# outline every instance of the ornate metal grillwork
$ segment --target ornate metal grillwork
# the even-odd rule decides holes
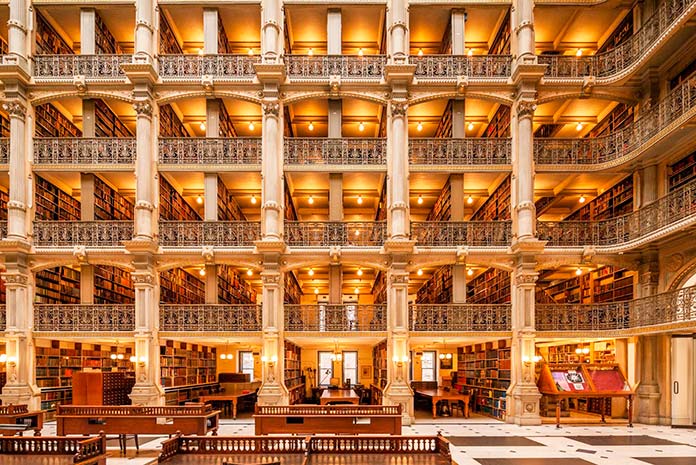
[[[0,138],[0,164],[8,164],[9,162],[10,142],[9,138]]]
[[[207,75],[219,78],[253,78],[255,74],[254,64],[260,62],[259,56],[221,54],[215,55],[159,55],[159,75],[164,78],[193,78]]]
[[[413,331],[474,331],[478,332],[495,331],[511,331],[511,306],[507,304],[411,304],[409,308],[409,328]]]
[[[255,241],[260,240],[260,223],[244,221],[218,221],[214,222],[192,221],[162,221],[160,225],[160,244],[164,246],[181,247],[217,246],[226,247],[234,247],[253,246]]]
[[[71,78],[75,76],[84,76],[87,78],[124,78],[125,76],[119,65],[132,62],[132,55],[101,55],[36,55],[33,57],[34,65],[34,76],[40,78]]]
[[[321,331],[386,331],[386,305],[379,304],[373,305],[332,304],[320,305],[289,305],[285,304],[285,331],[310,331],[314,332]]]
[[[595,164],[609,162],[620,158],[639,148],[665,128],[696,107],[696,79],[691,79],[684,82],[670,92],[668,96],[661,100],[658,105],[644,111],[639,119],[622,129],[601,137],[594,138],[572,139],[540,138],[534,140],[534,155],[537,163],[553,165],[562,164]]]
[[[133,223],[129,221],[38,221],[34,223],[34,244],[38,246],[51,247],[66,247],[80,245],[95,247],[112,247],[121,246],[123,241],[131,240],[133,236]]]
[[[261,331],[261,305],[200,304],[202,305],[160,305],[160,331],[186,332],[220,332]]]
[[[6,307],[3,303],[0,306],[0,330],[5,330],[6,328]]]
[[[602,246],[621,245],[633,240],[641,239],[675,223],[696,214],[696,181],[692,181],[676,190],[637,211],[611,219],[598,221],[537,222],[538,237],[542,240],[548,241],[546,246],[571,247],[579,247],[587,245],[598,245]]]
[[[409,140],[409,160],[411,164],[434,165],[507,165],[511,163],[511,138],[477,138],[455,139],[429,138],[414,138]]]
[[[289,78],[328,78],[332,76],[339,76],[346,78],[381,79],[383,74],[383,69],[386,62],[386,55],[353,56],[335,55],[312,56],[300,55],[286,55],[284,59],[286,66],[286,72]]]
[[[34,307],[34,322],[36,331],[56,332],[100,332],[105,331],[118,332],[135,330],[135,305],[81,304],[77,305],[57,304],[59,305],[37,304]]]
[[[480,78],[503,78],[511,76],[512,57],[509,55],[489,55],[467,56],[441,55],[425,55],[421,56],[410,56],[410,63],[416,65],[415,76],[422,78],[455,78],[458,76],[464,76]]]
[[[386,138],[343,138],[339,139],[319,138],[285,138],[285,164],[315,165],[319,164],[326,165],[384,165],[386,161]]]
[[[311,222],[285,221],[285,237],[287,244],[291,246],[306,247],[317,246],[321,247],[334,246],[381,246],[385,240],[386,222]]]
[[[460,245],[479,246],[508,246],[511,239],[511,221],[480,221],[458,222],[431,222],[411,222],[411,238],[417,241],[417,245],[424,246],[456,246]]]
[[[671,32],[672,24],[678,21],[685,12],[696,0],[666,0],[659,5],[658,10],[641,27],[633,36],[623,43],[609,51],[592,56],[583,57],[565,56],[547,56],[543,55],[538,57],[538,63],[548,65],[545,73],[547,77],[579,77],[588,76],[607,77],[621,72],[640,60],[663,35]]]
[[[34,138],[34,163],[40,164],[134,164],[136,156],[136,143],[135,138]]]
[[[0,221],[0,239],[7,237],[8,232],[8,228],[7,223],[6,221]]]
[[[261,163],[261,138],[159,138],[159,163],[175,165],[201,164],[218,165],[255,165]]]

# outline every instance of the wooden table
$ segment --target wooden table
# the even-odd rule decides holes
[[[542,392],[541,393],[548,396],[556,402],[556,427],[560,429],[561,405],[563,399],[594,398],[599,398],[602,403],[602,408],[600,409],[601,423],[606,423],[605,416],[605,411],[607,404],[611,406],[611,397],[627,398],[628,422],[628,426],[632,428],[633,410],[633,392],[587,392],[577,391],[573,392],[554,393]]]
[[[464,401],[464,414],[465,418],[469,418],[469,402],[470,396],[467,394],[461,394],[456,391],[452,390],[447,391],[443,389],[439,388],[437,389],[429,389],[415,390],[416,394],[433,399],[432,400],[433,418],[436,418],[436,408],[437,402],[444,400],[448,400]]]
[[[257,393],[252,391],[252,392],[238,394],[208,395],[199,397],[199,401],[203,403],[222,402],[231,402],[232,406],[233,419],[236,419],[237,413],[237,408],[238,400],[241,398],[254,395]]]
[[[354,404],[359,404],[360,398],[352,389],[344,389],[332,390],[326,389],[322,394],[320,398],[320,405],[327,405],[331,403],[338,402],[348,402]]]

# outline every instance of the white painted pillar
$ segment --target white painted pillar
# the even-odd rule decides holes
[[[387,3],[387,22],[388,28],[387,45],[387,49],[391,64],[402,64],[406,63],[409,52],[408,4],[406,0],[389,0]]]
[[[408,180],[409,176],[408,163],[408,124],[407,109],[408,105],[404,102],[397,102],[391,101],[389,107],[389,125],[388,138],[391,142],[387,165],[390,194],[389,198],[391,218],[391,239],[400,240],[408,240],[410,227],[409,208],[409,191]]]
[[[26,100],[18,99],[3,104],[3,109],[8,113],[10,121],[9,186],[8,217],[7,224],[8,232],[6,237],[17,240],[27,240],[30,224],[31,206],[33,195],[33,186],[31,175],[31,168],[29,164],[31,147],[31,142],[27,145],[27,141],[31,141],[31,134],[27,134],[33,130],[33,123],[26,125],[27,111]],[[30,112],[30,118],[33,118],[33,108]]]
[[[513,32],[511,39],[511,45],[513,45],[513,50],[517,50],[517,59],[513,66],[524,64],[536,64],[535,45],[535,37],[533,21],[534,0],[513,0],[512,4],[511,17]]]
[[[85,55],[96,55],[96,11],[92,8],[82,8],[80,11],[80,54]]]
[[[283,218],[282,211],[284,203],[283,178],[282,111],[282,106],[279,101],[274,100],[263,104],[262,145],[262,232],[263,240],[270,241],[278,241],[282,239],[283,233]]]
[[[218,207],[217,203],[218,195],[218,173],[204,173],[204,221],[218,221]]]
[[[465,41],[465,26],[467,15],[464,9],[453,9],[451,13],[452,55],[466,55],[467,51]]]
[[[9,64],[17,64],[28,72],[28,57],[31,52],[32,42],[29,40],[30,36],[28,26],[28,0],[10,0],[9,5],[9,19],[6,24],[8,29],[8,53],[3,58],[4,63]]]
[[[271,64],[279,62],[284,47],[283,42],[283,23],[282,0],[261,0],[261,26],[262,28],[261,39],[262,59],[264,64]]]
[[[157,214],[155,207],[157,203],[158,187],[158,174],[156,169],[157,157],[157,139],[154,134],[153,113],[153,105],[150,100],[139,100],[133,105],[136,112],[136,195],[135,214],[135,240],[152,240],[156,232]]]
[[[536,235],[536,211],[534,201],[534,174],[533,143],[533,116],[536,106],[533,102],[526,100],[521,100],[512,108],[516,115],[512,119],[511,124],[515,124],[515,155],[513,159],[513,182],[512,186],[515,192],[512,198],[513,206],[513,233],[516,233],[517,240],[533,240]]]
[[[218,54],[218,24],[219,18],[218,10],[215,8],[203,8],[203,27],[204,37],[203,52],[207,55]]]
[[[342,23],[341,8],[329,8],[327,14],[327,55],[342,55]]]
[[[453,100],[452,111],[452,138],[457,139],[462,139],[466,137],[466,127],[465,104],[465,100],[461,99]]]
[[[157,15],[155,12],[156,4],[156,0],[135,0],[135,13],[136,15],[134,41],[134,63],[149,63],[154,64],[154,57],[158,49],[158,35],[155,28],[155,19]]]

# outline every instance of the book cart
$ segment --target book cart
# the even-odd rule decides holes
[[[619,366],[615,364],[557,364],[553,365],[545,364],[541,367],[541,372],[537,383],[540,393],[549,397],[556,402],[556,426],[560,429],[560,422],[561,404],[564,399],[597,399],[605,404],[610,403],[612,398],[617,397],[627,398],[628,420],[628,426],[632,428],[633,406],[633,392]],[[601,422],[605,422],[605,408],[601,408]]]

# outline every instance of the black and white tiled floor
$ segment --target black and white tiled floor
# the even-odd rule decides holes
[[[459,465],[696,465],[696,429],[674,429],[667,426],[635,425],[632,429],[622,425],[611,426],[565,426],[559,429],[552,425],[521,427],[479,418],[466,423],[419,423],[403,428],[403,435],[433,435],[440,432],[450,440],[453,460]],[[117,440],[109,441],[108,445],[111,455],[106,465],[154,465],[163,437],[140,437],[140,452],[136,455],[133,443],[129,440],[128,453],[125,457],[119,455]],[[222,420],[219,435],[254,435],[252,419]],[[50,435],[55,433],[55,423],[47,423],[42,434]]]

